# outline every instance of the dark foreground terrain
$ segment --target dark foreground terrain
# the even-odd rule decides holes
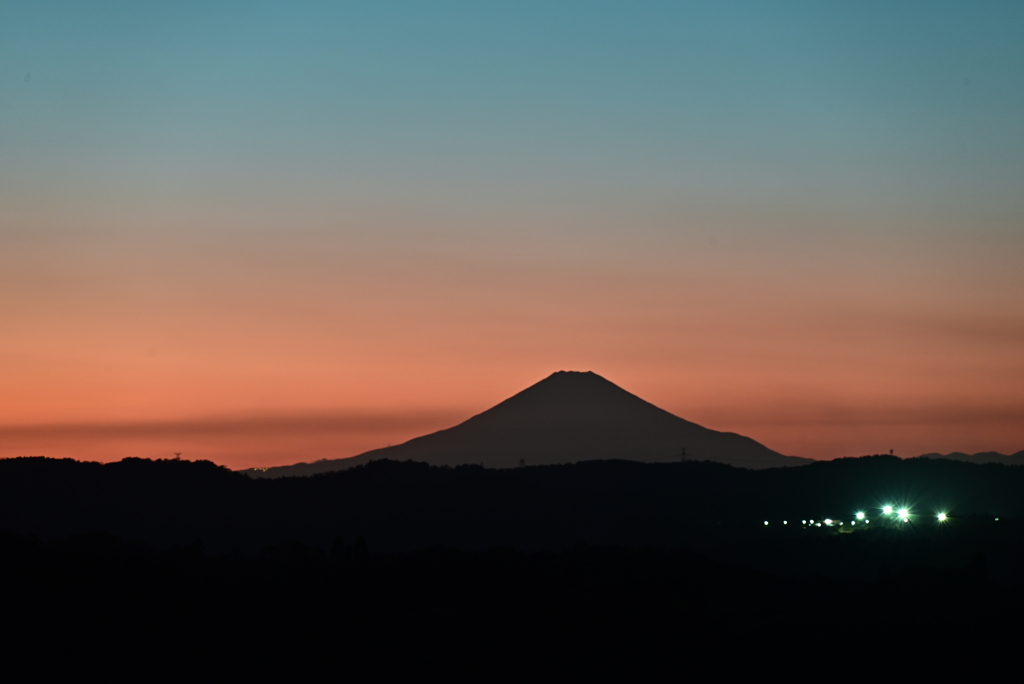
[[[635,677],[807,673],[832,678],[858,668],[892,677],[967,666],[974,677],[1011,659],[1020,641],[1024,588],[1024,477],[1017,467],[875,457],[756,472],[707,463],[647,464],[608,462],[499,471],[385,462],[311,479],[253,480],[206,463],[131,460],[105,465],[38,459],[0,460],[0,593],[5,664],[37,672],[124,670],[147,679],[254,672],[360,680],[417,677],[429,672],[479,679],[574,678],[604,674]],[[911,522],[850,526],[854,511],[874,511],[886,502],[912,507]],[[832,528],[799,523],[835,517]],[[947,509],[950,519],[940,525],[932,514]]]

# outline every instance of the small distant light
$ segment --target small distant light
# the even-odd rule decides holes
[[[809,522],[813,525],[814,523],[815,525],[815,521],[812,518]],[[819,525],[820,527],[820,524]]]
[[[889,505],[887,505],[882,508],[883,513],[887,515],[891,515],[893,511],[893,507]]]
[[[866,519],[865,519],[864,523],[867,524],[871,521]]]
[[[865,513],[861,512],[856,512],[855,516],[857,520],[863,520],[865,517]]]
[[[947,517],[945,513],[941,513],[937,515],[939,522],[942,522],[946,521]]]
[[[997,517],[996,516],[995,521],[999,521],[999,518]]]
[[[817,527],[821,527],[821,523],[817,523],[816,526]]]
[[[824,522],[826,525],[827,526],[831,526],[833,523],[834,522],[830,519],[825,519]]]
[[[909,512],[908,510],[904,508],[905,509],[900,509],[898,512],[899,517],[903,519],[907,519],[909,516]]]
[[[807,524],[807,520],[801,520],[802,524],[806,525]]]
[[[856,524],[856,522],[855,521],[851,521],[851,526],[855,526]]]
[[[770,524],[769,523],[768,521],[764,521],[764,525],[766,526]]]
[[[785,525],[789,524],[788,523],[788,521],[784,520],[783,523]]]

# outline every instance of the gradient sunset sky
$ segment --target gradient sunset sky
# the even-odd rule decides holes
[[[749,436],[782,453],[812,457],[1024,449],[1024,2],[168,2],[11,2],[0,3],[0,457],[41,454],[112,461],[126,456],[204,458],[236,468],[344,457],[452,425],[559,370],[591,370],[689,421]]]

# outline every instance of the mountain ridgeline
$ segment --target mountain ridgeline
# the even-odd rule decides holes
[[[978,464],[985,464],[996,463],[1006,465],[1024,465],[1024,451],[1020,451],[1010,455],[1005,455],[998,452],[981,452],[973,454],[969,454],[961,452],[953,452],[948,454],[934,453],[925,454],[918,457],[924,459],[939,459],[959,461]]]
[[[480,465],[491,468],[510,468],[525,465],[552,465],[609,459],[656,463],[679,462],[684,457],[689,460],[705,460],[754,469],[810,464],[811,459],[784,456],[747,437],[733,433],[715,431],[680,418],[632,394],[595,373],[560,371],[456,426],[410,440],[402,444],[374,450],[355,457],[245,471],[253,477],[305,476],[345,469],[381,459],[424,462],[436,466]]]

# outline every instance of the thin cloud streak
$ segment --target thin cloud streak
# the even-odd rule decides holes
[[[235,469],[350,457],[369,450],[403,442],[419,435],[450,427],[468,416],[452,412],[437,411],[400,413],[342,413],[294,415],[273,415],[164,421],[35,424],[0,427],[0,458],[35,456],[106,462],[132,457],[156,459],[174,457],[179,453],[188,460],[207,460]]]
[[[0,439],[36,436],[85,437],[96,438],[137,437],[185,434],[219,436],[239,434],[302,434],[326,432],[376,433],[394,430],[428,429],[440,424],[448,423],[452,425],[468,416],[449,411],[366,414],[336,414],[324,413],[282,416],[278,415],[231,418],[214,418],[164,421],[99,422],[95,423],[58,423],[0,426]]]
[[[919,426],[930,425],[968,425],[987,426],[1024,424],[1024,406],[952,406],[918,407],[883,408],[867,407],[813,407],[784,409],[772,411],[761,410],[744,414],[737,422],[737,416],[732,416],[732,423],[740,422],[745,426],[762,425],[784,426],[796,428],[805,427]],[[707,412],[708,417],[715,415],[711,412]],[[713,422],[721,421],[713,418]]]

